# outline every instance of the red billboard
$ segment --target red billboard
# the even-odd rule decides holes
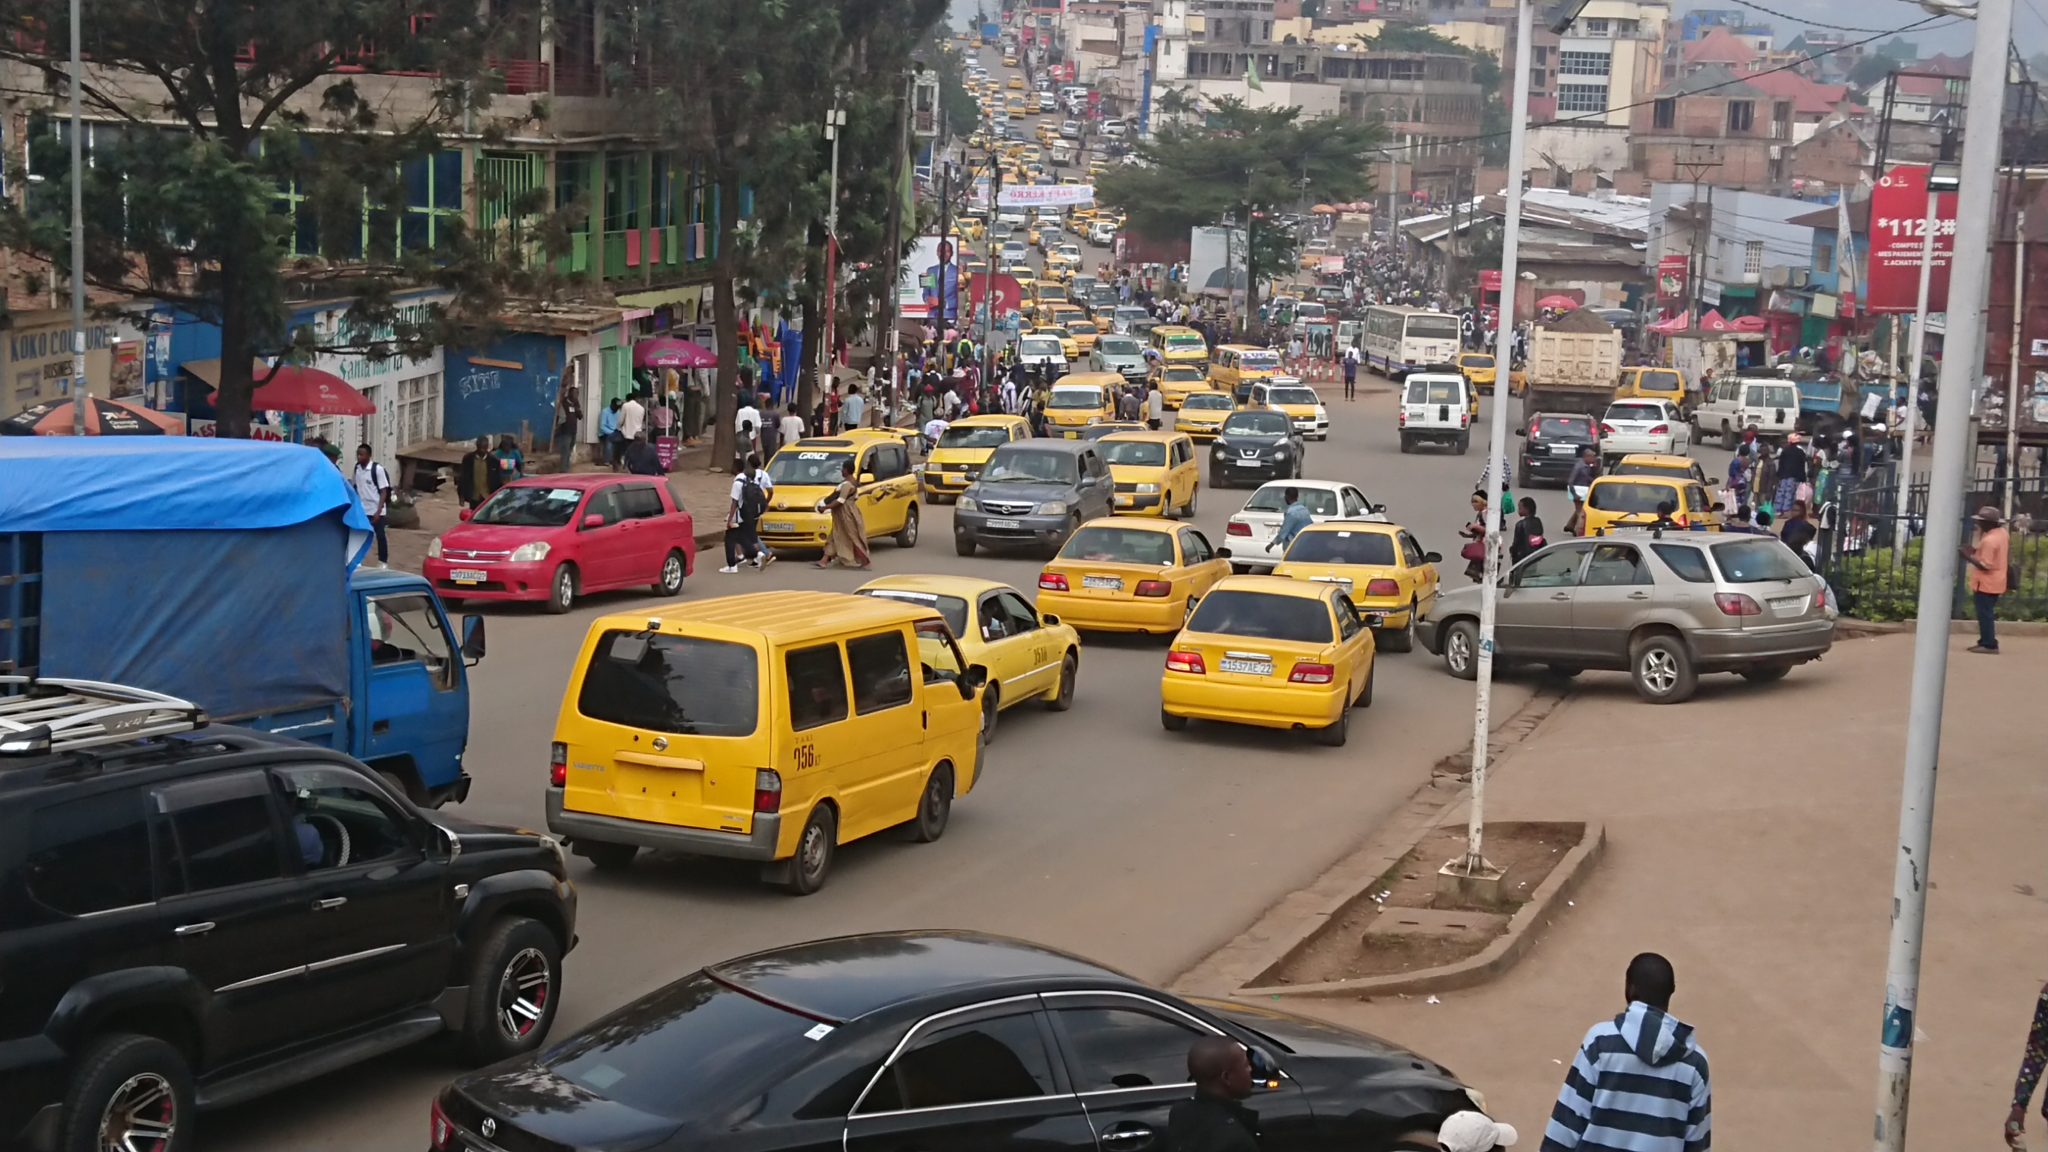
[[[1657,275],[1657,294],[1660,299],[1679,300],[1686,297],[1689,273],[1690,257],[1684,254],[1660,256]]]
[[[995,295],[995,313],[998,317],[1018,312],[1021,306],[1022,291],[1020,282],[1013,276],[1001,273],[973,277],[969,285],[969,305],[977,314],[983,309],[985,297],[992,289]]]
[[[1922,165],[1901,165],[1892,168],[1878,183],[1871,197],[1868,231],[1870,246],[1864,308],[1871,312],[1912,313],[1917,307],[1918,284],[1926,222],[1929,167]],[[1937,196],[1933,252],[1929,282],[1929,312],[1945,313],[1950,261],[1954,246],[1956,195],[1951,192]]]

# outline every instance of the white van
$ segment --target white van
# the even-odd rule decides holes
[[[1732,450],[1738,445],[1745,428],[1755,425],[1761,438],[1777,440],[1794,431],[1799,414],[1799,398],[1794,384],[1781,378],[1731,376],[1714,382],[1695,409],[1692,417],[1694,442],[1716,437],[1725,448]]]
[[[1466,454],[1469,446],[1471,414],[1469,386],[1462,374],[1434,372],[1416,372],[1408,374],[1402,384],[1402,402],[1397,414],[1401,453],[1411,453],[1418,444],[1432,443],[1450,446],[1460,455]]]

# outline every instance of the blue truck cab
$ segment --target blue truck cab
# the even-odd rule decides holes
[[[469,668],[485,654],[483,620],[470,615],[456,627],[429,583],[417,574],[360,568],[369,525],[344,477],[317,451],[299,446],[175,437],[0,438],[0,673],[71,677],[147,688],[199,702],[215,723],[235,724],[335,749],[366,763],[423,806],[461,801],[468,793]]]

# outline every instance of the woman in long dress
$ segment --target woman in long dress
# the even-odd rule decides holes
[[[858,485],[855,480],[855,462],[849,459],[842,465],[842,479],[836,490],[824,503],[832,515],[831,529],[821,558],[816,567],[829,568],[842,563],[852,568],[867,569],[870,563],[864,519],[857,502]]]

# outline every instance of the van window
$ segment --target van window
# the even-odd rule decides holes
[[[835,643],[808,648],[791,650],[784,656],[792,730],[800,731],[844,720],[847,716],[848,703],[845,676],[839,649]]]
[[[577,709],[586,718],[643,730],[701,736],[746,736],[756,731],[758,707],[758,663],[755,652],[742,644],[687,636],[634,634],[612,630],[599,640],[579,692]]]
[[[1407,388],[1406,402],[1413,404],[1457,404],[1463,402],[1461,382],[1441,379],[1411,380]]]
[[[855,710],[857,714],[864,715],[908,704],[913,698],[908,653],[900,630],[886,633],[849,640],[846,645],[847,658],[852,674]]]
[[[941,682],[959,682],[965,674],[965,665],[951,634],[941,621],[921,620],[916,624],[923,678],[926,683]]]
[[[1596,510],[1621,513],[1655,514],[1661,502],[1677,503],[1674,488],[1665,485],[1633,482],[1594,484],[1588,499],[1589,506]]]

